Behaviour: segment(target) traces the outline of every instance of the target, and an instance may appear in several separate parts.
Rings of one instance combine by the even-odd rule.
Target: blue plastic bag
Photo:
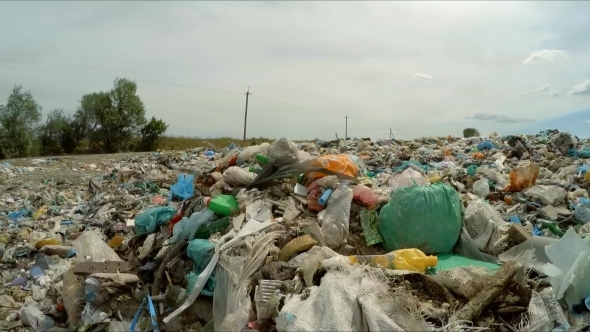
[[[479,151],[486,150],[490,150],[494,148],[494,144],[490,141],[486,140],[478,144],[477,148]]]
[[[168,223],[172,217],[176,214],[176,209],[172,207],[155,207],[145,211],[145,212],[138,216],[135,220],[134,230],[137,235],[150,234],[156,232],[157,228],[162,225]]]
[[[197,278],[205,269],[214,255],[215,244],[209,240],[199,239],[195,239],[190,241],[187,248],[187,256],[193,260],[193,271],[187,275],[187,280],[188,282],[187,289],[191,291]],[[202,295],[213,296],[213,292],[215,287],[215,270],[213,272],[207,281],[201,292]]]
[[[190,198],[194,193],[195,189],[193,183],[194,175],[179,174],[177,183],[176,183],[170,187],[170,199],[176,197],[182,200],[186,200]]]

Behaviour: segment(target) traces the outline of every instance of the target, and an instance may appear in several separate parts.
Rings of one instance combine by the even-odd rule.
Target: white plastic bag
[[[473,183],[473,190],[475,194],[482,198],[487,196],[489,194],[490,190],[489,184],[487,179],[484,178],[477,181]]]
[[[247,186],[251,184],[254,180],[256,178],[257,174],[249,171],[240,167],[232,166],[227,169],[223,174],[223,181],[231,186]]]
[[[238,158],[236,162],[237,165],[241,165],[245,162],[252,160],[255,156],[257,154],[267,155],[270,145],[269,143],[261,143],[263,144],[252,146],[250,146],[245,148],[239,153]]]
[[[497,255],[505,251],[508,244],[508,239],[507,232],[510,226],[509,223],[505,222],[497,211],[492,207],[481,200],[477,200],[470,203],[465,210],[464,224],[470,236],[474,241],[479,250],[486,252],[493,255]]]

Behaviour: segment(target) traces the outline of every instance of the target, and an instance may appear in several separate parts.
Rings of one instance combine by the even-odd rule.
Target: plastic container
[[[351,264],[364,264],[377,265],[389,269],[405,270],[424,273],[429,267],[435,267],[438,262],[437,256],[428,256],[418,249],[413,248],[411,249],[401,249],[382,255],[348,256],[349,260]]]
[[[220,196],[213,198],[209,200],[207,205],[210,210],[220,215],[227,216],[231,215],[234,212],[239,210],[239,206],[234,196],[230,195],[220,195]]]

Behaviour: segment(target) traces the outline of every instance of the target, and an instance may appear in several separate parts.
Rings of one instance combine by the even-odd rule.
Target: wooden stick
[[[503,265],[497,273],[489,278],[482,291],[461,308],[449,319],[449,323],[453,323],[459,321],[471,321],[480,316],[483,310],[491,303],[493,299],[500,295],[505,288],[506,288],[517,272],[520,266],[517,262],[511,261]]]

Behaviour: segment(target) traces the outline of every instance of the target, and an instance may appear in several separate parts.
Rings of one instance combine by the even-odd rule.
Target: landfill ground
[[[66,156],[4,160],[0,166],[0,330],[13,331],[518,331],[590,331],[590,179],[590,146],[569,134],[550,129],[539,134],[464,138],[452,137],[373,141],[365,140],[293,142],[285,138],[255,146],[241,147],[234,144],[222,149],[198,148],[185,151]]]

